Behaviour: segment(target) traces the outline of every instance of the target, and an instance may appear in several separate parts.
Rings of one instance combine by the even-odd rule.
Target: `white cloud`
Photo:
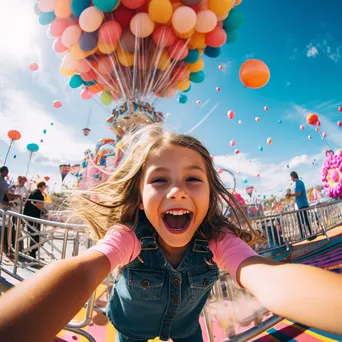
[[[9,72],[9,69],[14,68],[28,68],[29,64],[32,62],[42,63],[42,51],[39,44],[39,37],[44,31],[39,25],[37,17],[34,12],[32,1],[22,0],[12,0],[10,1],[2,2],[0,13],[0,44],[2,53],[0,55],[0,64],[7,67],[6,68],[2,68],[3,72]]]
[[[306,56],[310,58],[311,57],[316,57],[319,53],[317,47],[313,46],[311,42],[307,47],[308,49],[306,55]]]
[[[22,132],[22,138],[16,142],[16,149],[23,152],[26,151],[26,145],[31,142],[36,142],[40,147],[39,152],[34,155],[34,161],[47,165],[56,165],[67,162],[73,163],[78,162],[82,159],[85,150],[94,146],[95,142],[84,143],[77,139],[78,132],[73,128],[62,123],[57,120],[37,102],[31,98],[28,94],[16,89],[9,89],[2,91],[0,99],[2,104],[0,115],[0,138],[8,143],[7,132],[11,129],[16,129]],[[41,134],[44,129],[48,130],[46,135]],[[44,143],[40,144],[39,139],[44,139]],[[54,125],[50,126],[53,121]]]
[[[255,186],[258,194],[270,196],[272,194],[284,195],[287,188],[292,187],[292,182],[289,176],[290,172],[295,169],[303,180],[308,188],[315,185],[320,184],[321,180],[320,171],[320,167],[310,165],[315,158],[317,163],[325,158],[323,152],[312,156],[295,156],[291,159],[292,165],[287,165],[286,161],[277,164],[264,162],[260,159],[254,159],[250,160],[246,154],[232,155],[223,155],[214,157],[214,161],[217,166],[227,169],[233,173],[238,183],[237,191],[245,196],[245,188],[249,185]],[[219,174],[223,181],[231,187],[232,182],[231,176],[226,173]],[[242,186],[244,180],[249,182]],[[260,173],[260,178],[255,176]]]

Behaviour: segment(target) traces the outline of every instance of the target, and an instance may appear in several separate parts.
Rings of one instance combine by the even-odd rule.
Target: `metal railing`
[[[14,212],[0,209],[1,223],[0,266],[0,275],[2,271],[17,280],[22,281],[38,268],[56,260],[78,255],[81,249],[85,250],[90,247],[91,243],[86,234],[86,226],[82,225],[52,221],[30,217]],[[267,239],[265,244],[256,248],[259,254],[280,260],[290,255],[293,245],[305,239],[309,239],[317,235],[323,235],[328,243],[329,239],[327,231],[342,223],[342,201],[335,201],[296,211],[251,219],[252,227],[266,235]],[[228,341],[247,341],[282,319],[282,318],[274,315],[265,319],[266,309],[261,306],[254,297],[236,283],[229,274],[221,273],[220,279],[215,285],[211,295],[203,311],[210,342],[214,341],[212,320],[217,320],[225,330]],[[96,293],[94,292],[86,304],[86,316],[82,322],[70,322],[65,329],[84,335],[90,341],[94,341],[93,337],[86,332],[78,330],[90,324],[95,306]],[[13,255],[13,262],[11,267],[3,263],[3,252]],[[242,313],[238,311],[242,300],[251,305],[249,311]],[[248,324],[254,324],[254,326],[245,331],[238,333],[242,326],[246,326]],[[36,257],[32,258],[29,254],[36,249]],[[226,310],[228,302],[231,309],[230,313]],[[5,251],[4,245],[8,246],[7,251]]]

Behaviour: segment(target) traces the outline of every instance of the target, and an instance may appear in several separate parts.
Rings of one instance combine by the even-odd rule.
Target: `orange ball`
[[[245,61],[242,65],[240,69],[240,79],[243,84],[247,87],[252,88],[261,88],[267,84],[270,78],[270,71],[267,65],[263,61],[256,59],[252,59]]]

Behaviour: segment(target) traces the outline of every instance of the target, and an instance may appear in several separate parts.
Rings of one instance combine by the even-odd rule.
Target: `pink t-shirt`
[[[131,262],[140,254],[141,248],[141,244],[135,234],[127,227],[123,225],[112,226],[103,239],[99,241],[96,245],[90,248],[90,250],[101,252],[103,254],[109,259],[111,266],[111,271],[118,265],[125,265]],[[234,279],[237,280],[237,272],[239,267],[243,261],[250,257],[259,255],[239,238],[229,231],[228,231],[221,240],[211,240],[209,243],[209,247],[215,257],[213,259],[220,269],[229,272]]]

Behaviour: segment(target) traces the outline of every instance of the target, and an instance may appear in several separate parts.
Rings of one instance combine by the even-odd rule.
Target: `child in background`
[[[51,340],[74,316],[107,274],[120,265],[121,271],[108,305],[108,317],[118,331],[118,341],[141,342],[159,336],[162,341],[171,338],[174,342],[202,342],[202,334],[199,323],[199,315],[219,274],[219,269],[227,271],[244,287],[254,295],[262,305],[274,313],[313,327],[341,334],[342,298],[341,294],[342,280],[340,275],[309,266],[293,264],[285,264],[259,257],[248,245],[260,242],[235,199],[225,188],[218,175],[208,152],[198,140],[188,135],[167,133],[159,125],[148,125],[131,136],[124,144],[125,156],[109,181],[93,189],[96,201],[90,196],[78,198],[73,203],[77,211],[89,222],[93,235],[100,239],[97,244],[82,255],[51,264],[4,295],[0,301],[0,340],[45,342]],[[230,211],[229,217],[223,212],[224,208]],[[38,321],[40,328],[35,327]]]

